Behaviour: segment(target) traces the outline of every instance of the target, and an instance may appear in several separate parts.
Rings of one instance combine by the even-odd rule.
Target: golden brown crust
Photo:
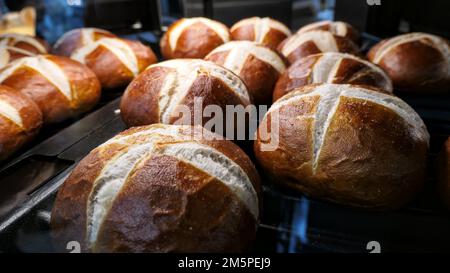
[[[125,144],[110,144],[92,151],[75,169],[59,191],[53,208],[51,221],[52,233],[57,249],[63,250],[67,242],[75,240],[81,243],[82,251],[105,252],[240,252],[249,250],[254,239],[258,221],[230,189],[223,182],[190,164],[171,156],[156,154],[145,157],[127,178],[114,200],[111,208],[106,214],[93,248],[89,248],[86,238],[86,226],[87,204],[95,180],[110,159],[122,149],[127,149]],[[235,161],[248,175],[256,191],[260,194],[260,181],[255,168],[248,157],[233,143],[223,140],[209,140],[199,139],[199,143],[213,147]],[[186,126],[179,130],[177,135],[163,139],[157,145],[194,142],[190,137],[195,133],[213,134],[199,127]],[[165,128],[164,124],[144,127],[134,127],[118,135],[127,136],[152,128]]]
[[[59,40],[55,45],[52,50],[52,54],[63,56],[70,57],[74,51],[85,45],[82,36],[82,31],[85,31],[85,29],[81,28],[80,29],[76,29],[68,33]],[[92,31],[92,41],[96,41],[102,38],[111,38],[116,37],[114,34],[105,30],[98,31]]]
[[[319,139],[315,135],[315,117],[318,107],[319,94],[314,96],[304,96],[297,101],[281,108],[279,122],[273,120],[270,111],[261,124],[268,124],[269,134],[272,123],[279,124],[279,146],[273,151],[262,151],[261,147],[268,135],[260,127],[255,147],[256,158],[273,181],[294,189],[313,197],[351,206],[381,210],[397,208],[412,200],[420,190],[425,180],[425,167],[428,145],[426,141],[415,138],[405,120],[392,110],[378,104],[362,99],[342,96],[336,110],[324,132],[323,144],[318,152],[316,166],[314,160],[314,144]],[[307,86],[297,91],[307,93],[316,88],[313,86]],[[281,99],[286,101],[292,93]]]
[[[253,100],[254,104],[259,105],[270,105],[274,86],[280,74],[270,63],[267,63],[258,58],[258,54],[250,53],[243,62],[242,66],[240,66],[240,70],[235,72],[242,80],[246,86]],[[222,51],[208,55],[205,59],[220,65],[224,66],[227,56],[231,50]],[[278,55],[275,51],[272,53]],[[284,61],[281,57],[280,61]],[[234,50],[239,50],[239,47]],[[231,67],[225,67],[231,69]]]
[[[135,76],[131,70],[112,52],[104,46],[99,46],[92,52],[86,56],[85,63],[95,74],[98,78],[103,88],[110,89],[123,87],[130,83]],[[157,62],[157,58],[150,48],[137,41],[123,40],[125,42],[130,46],[136,56],[139,72],[143,71],[148,66]]]
[[[43,124],[42,114],[37,105],[30,99],[16,90],[5,86],[0,86],[0,100],[7,103],[18,111],[22,121],[23,125],[22,127],[6,117],[0,114],[0,161],[7,159],[11,155],[25,144],[34,138]]]
[[[316,54],[323,53],[320,49],[315,43],[314,41],[310,40],[302,43],[290,53],[286,57],[290,64],[292,64],[299,60],[308,56]],[[349,39],[335,35],[333,35],[334,39],[336,43],[338,52],[343,53],[347,53],[359,56],[360,52],[358,46],[353,42]],[[286,43],[289,42],[289,38],[287,38],[278,46],[278,51],[282,52],[282,50]]]
[[[385,75],[383,71],[378,71],[353,57],[349,56],[350,57],[343,57],[339,59],[339,67],[335,68],[326,75],[327,83],[345,84],[349,84],[371,86],[386,90],[388,93],[392,93],[392,84],[389,78]],[[279,78],[274,89],[273,96],[273,103],[277,100],[294,89],[303,86],[314,83],[326,83],[324,82],[314,82],[313,75],[313,70],[315,66],[321,58],[326,58],[327,53],[321,53],[308,56],[297,61],[288,68]]]
[[[177,40],[175,48],[171,48],[169,40],[175,28],[179,28],[185,19],[184,18],[177,21],[171,25],[161,39],[160,44],[162,54],[165,59],[188,58],[203,58],[215,48],[227,41],[225,41],[210,27],[203,22],[195,22],[184,29]],[[220,23],[224,28],[227,28],[225,26]]]
[[[64,57],[46,55],[45,57],[60,67],[63,71],[70,83],[73,97],[71,101],[61,93],[59,89],[38,72],[25,66],[17,69],[4,80],[2,84],[13,88],[30,97],[39,107],[43,114],[45,123],[55,123],[83,113],[91,109],[98,101],[100,97],[101,91],[99,82],[91,70],[84,65],[80,63]],[[0,71],[1,73],[8,69],[8,66]]]
[[[356,43],[359,43],[360,39],[360,35],[358,30],[349,24],[344,22],[337,22],[329,21],[329,22],[321,24],[316,26],[312,26],[313,23],[305,26],[299,29],[298,32],[305,33],[303,32],[320,30],[332,32],[333,34],[344,37],[351,40]],[[336,28],[335,23],[343,24],[343,27],[345,27],[346,31],[345,35],[340,35],[337,29]]]
[[[25,41],[20,41],[10,37],[7,33],[6,35],[0,35],[0,41],[7,39],[9,43],[6,43],[6,45],[20,49],[24,50],[33,54],[45,54],[49,52],[50,48],[49,44],[44,40],[40,38],[26,35],[13,34],[18,36],[22,36],[28,39],[32,39],[42,45],[42,46],[45,50],[45,52],[43,52],[38,48],[31,44]]]
[[[276,50],[279,44],[289,36],[282,31],[274,27],[270,27],[270,21],[274,21],[273,19],[265,18],[266,20],[269,19],[269,28],[261,41],[257,41],[257,36],[255,32],[255,23],[244,24],[238,27],[235,26],[241,23],[241,21],[236,23],[235,25],[231,27],[231,40],[241,40],[254,41],[266,46],[272,49],[272,50]],[[281,24],[287,29],[289,28],[280,22],[276,21],[277,24]],[[260,23],[261,18],[257,18],[260,20],[255,20],[256,24]]]
[[[449,56],[445,57],[433,44],[427,37],[420,39],[402,43],[390,49],[378,63],[379,66],[382,67],[391,78],[397,90],[402,92],[415,93],[449,93],[448,86],[450,86],[450,73],[449,62],[450,64]],[[390,39],[386,39],[375,45],[369,52],[367,56],[370,61],[374,61],[377,54],[384,44],[390,41]],[[442,43],[450,45],[449,41],[441,37]],[[401,36],[392,38],[392,39],[401,37]]]
[[[443,147],[439,155],[437,163],[438,163],[438,189],[441,199],[446,207],[450,210],[450,138],[448,138]]]

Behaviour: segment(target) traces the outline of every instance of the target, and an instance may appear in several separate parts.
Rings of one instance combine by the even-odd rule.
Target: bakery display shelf
[[[428,168],[429,174],[425,189],[416,200],[404,208],[389,212],[376,212],[355,209],[311,199],[285,188],[263,181],[263,211],[254,251],[259,253],[282,252],[368,252],[368,243],[374,241],[379,243],[382,252],[447,252],[450,241],[450,214],[442,206],[437,198],[434,163],[436,156],[444,141],[450,134],[450,96],[432,97],[418,97],[401,95],[423,118],[431,135],[431,143]],[[49,222],[54,199],[57,191],[76,164],[94,148],[126,128],[117,112],[120,92],[107,95],[95,109],[78,120],[63,124],[54,129],[46,128],[36,141],[22,150],[21,154],[0,166],[0,252],[53,252],[50,235]],[[364,34],[363,49],[366,50],[379,39]],[[139,36],[139,40],[148,39],[148,43],[154,43],[154,37],[147,38]]]

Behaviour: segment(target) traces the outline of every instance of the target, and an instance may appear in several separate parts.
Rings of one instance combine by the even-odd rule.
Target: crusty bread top
[[[330,31],[334,34],[345,37],[347,35],[349,27],[350,27],[347,23],[339,21],[331,21],[327,20],[325,21],[321,21],[309,24],[299,29],[297,33],[303,33],[311,31],[324,26],[329,25]]]
[[[286,43],[281,47],[281,52],[284,56],[288,56],[301,45],[307,42],[312,41],[317,47],[321,52],[339,52],[339,49],[333,34],[331,32],[323,31],[317,30],[319,31],[313,31],[302,33],[297,33],[287,39]]]
[[[91,42],[77,49],[72,53],[71,58],[78,61],[82,63],[86,63],[86,57],[98,48],[101,47],[105,48],[115,55],[135,76],[139,74],[139,69],[137,56],[133,50],[125,41],[118,38],[102,38],[94,42]]]
[[[350,54],[335,52],[325,52],[327,53],[322,53],[320,58],[314,65],[311,72],[312,74],[312,83],[332,83],[340,66],[341,62],[345,59],[350,59],[364,64],[369,67],[380,75],[385,79],[386,85],[384,89],[391,92],[393,88],[391,80],[383,70],[379,67],[370,62]],[[358,76],[356,73],[354,77]]]
[[[242,69],[248,56],[251,55],[260,60],[270,65],[281,74],[283,73],[286,67],[285,64],[278,54],[266,47],[256,42],[246,41],[233,41],[222,45],[213,50],[206,58],[211,55],[221,52],[228,52],[228,53],[223,64],[223,66],[229,69],[238,75]]]
[[[3,116],[8,119],[14,123],[18,126],[22,128],[23,128],[23,121],[19,111],[13,106],[8,102],[5,100],[0,99],[0,115]]]
[[[304,90],[300,90],[289,93],[273,104],[268,113],[273,113],[283,107],[294,107],[297,103],[305,98],[319,96],[320,100],[315,115],[311,118],[315,118],[314,134],[313,171],[317,165],[321,149],[324,143],[326,133],[328,128],[332,121],[339,104],[340,98],[343,97],[366,100],[384,107],[396,113],[409,125],[411,136],[419,141],[429,143],[429,135],[424,123],[417,113],[407,104],[397,97],[377,92],[367,88],[352,85],[328,84],[322,84],[309,88],[309,92],[304,92]]]
[[[169,38],[169,45],[172,50],[175,49],[179,39],[182,34],[186,29],[192,25],[197,23],[201,23],[208,27],[212,30],[221,38],[224,43],[229,41],[230,39],[228,28],[224,25],[216,21],[207,18],[201,17],[194,17],[192,18],[183,18],[178,21],[174,26],[174,27],[170,29]]]
[[[403,44],[411,42],[419,42],[432,47],[439,51],[447,62],[449,67],[447,71],[450,75],[450,47],[448,43],[444,39],[434,35],[425,33],[411,33],[397,36],[388,40],[377,49],[379,50],[376,51],[372,61],[377,64],[381,62],[383,58],[387,54],[396,47]]]
[[[171,114],[177,105],[182,101],[199,74],[203,73],[219,79],[225,84],[248,105],[250,102],[250,98],[246,87],[240,78],[228,70],[211,62],[198,59],[174,59],[149,66],[147,69],[151,69],[157,67],[161,67],[170,68],[170,69],[164,80],[164,83],[159,93],[159,100],[158,100],[160,112],[161,120],[162,123],[169,123],[169,121]]]
[[[11,75],[16,71],[22,68],[26,67],[31,69],[39,73],[58,89],[69,101],[73,100],[72,88],[69,80],[63,70],[54,62],[47,58],[47,55],[37,55],[39,56],[21,58],[11,63],[2,70],[0,74],[0,83],[4,81]]]
[[[271,29],[275,29],[283,33],[287,36],[291,36],[291,32],[285,25],[278,21],[268,17],[260,18],[262,17],[250,17],[252,18],[247,18],[240,21],[233,25],[230,31],[233,31],[243,26],[253,25],[254,29],[255,37],[254,41],[258,43],[262,43],[267,35]]]
[[[8,64],[11,60],[11,56],[10,52],[14,52],[14,53],[26,56],[33,56],[37,55],[33,53],[23,49],[9,46],[4,45],[0,45],[0,68],[3,67]]]
[[[15,44],[22,42],[27,43],[31,45],[41,54],[45,54],[47,53],[47,49],[35,38],[31,36],[18,34],[10,33],[8,34],[4,34],[0,35],[0,45],[6,45],[14,47]]]
[[[102,29],[96,28],[80,28],[78,29],[74,29],[65,33],[65,34],[58,39],[54,45],[54,48],[60,47],[62,43],[69,37],[74,34],[78,32],[80,32],[81,39],[81,43],[79,44],[84,45],[89,44],[95,41],[95,33],[113,34],[108,31]]]
[[[155,155],[163,155],[175,158],[223,182],[244,204],[257,220],[259,216],[259,203],[256,191],[248,175],[239,165],[224,154],[214,148],[196,141],[194,137],[188,133],[193,131],[191,126],[182,126],[156,124],[148,126],[137,128],[130,133],[120,134],[97,148],[96,151],[101,152],[111,145],[125,145],[118,153],[106,163],[94,183],[87,203],[87,239],[91,245],[95,244],[102,223],[121,189],[135,170],[140,168],[143,162]],[[198,127],[206,135],[214,134]]]

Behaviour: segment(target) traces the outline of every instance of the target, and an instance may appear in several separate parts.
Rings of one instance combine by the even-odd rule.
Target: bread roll
[[[368,59],[383,68],[391,78],[396,89],[400,91],[426,93],[430,92],[441,93],[449,93],[450,79],[450,42],[443,38],[434,35],[423,33],[409,33],[411,34],[400,35],[390,39],[383,40],[372,48],[368,54]]]
[[[53,54],[63,56],[70,57],[74,51],[89,44],[93,43],[98,40],[102,38],[111,38],[116,37],[114,34],[106,30],[95,28],[78,28],[65,33],[55,44],[52,51]]]
[[[438,185],[439,193],[444,204],[450,209],[450,136],[445,143],[443,148],[440,153],[438,159]]]
[[[280,22],[271,18],[267,17],[262,18],[258,17],[250,17],[242,20],[233,25],[231,29],[230,29],[232,40],[244,40],[253,41],[258,43],[269,47],[275,50],[280,43],[285,39],[291,35],[291,32],[287,26]]]
[[[60,189],[53,208],[51,222],[52,232],[56,245],[64,249],[68,241],[79,241],[84,252],[241,252],[249,249],[254,239],[259,217],[260,197],[260,184],[258,175],[252,163],[242,150],[228,140],[217,140],[217,136],[199,127],[167,125],[158,124],[145,127],[136,127],[122,133],[97,148],[81,161]]]
[[[292,90],[309,84],[322,83],[351,84],[364,85],[373,86],[384,90],[388,93],[392,93],[393,89],[391,80],[381,68],[369,62],[350,54],[327,52],[308,56],[299,60],[292,65],[282,74],[277,83],[273,95],[273,101],[277,100]]]
[[[22,58],[15,61],[0,70],[0,83],[13,88],[21,92],[31,98],[39,107],[42,111],[45,123],[53,123],[62,121],[88,111],[96,104],[100,97],[101,90],[98,80],[90,69],[83,65],[68,58],[50,55],[37,55],[39,56]]]
[[[0,45],[0,68],[4,67],[5,66],[9,63],[20,58],[26,57],[35,56],[36,54],[30,52],[19,48],[2,45]]]
[[[274,51],[266,47],[253,42],[245,41],[233,41],[218,47],[209,54],[206,59],[223,66],[233,72],[241,78],[247,87],[252,97],[255,104],[260,104],[267,105],[271,103],[272,92],[278,77],[284,72],[286,67],[282,58]]]
[[[180,19],[171,25],[163,36],[160,43],[161,51],[165,59],[186,58],[203,58],[216,47],[230,40],[230,36],[229,29],[221,23],[207,18],[199,17],[193,18],[184,18]]]
[[[347,38],[353,41],[353,42],[358,43],[360,38],[359,32],[355,28],[349,24],[344,22],[338,21],[321,21],[306,25],[299,29],[296,33],[303,33],[311,31],[319,30],[328,31],[335,35]]]
[[[47,42],[39,38],[31,36],[26,35],[9,33],[10,34],[0,34],[0,46],[7,46],[17,48],[29,52],[33,54],[47,54],[49,51],[49,46]]]
[[[184,118],[190,118],[189,126],[195,122],[194,102],[196,98],[202,99],[202,109],[209,105],[217,105],[225,112],[226,105],[241,105],[246,106],[252,103],[246,87],[240,78],[230,71],[211,62],[197,59],[176,59],[159,63],[151,66],[137,77],[127,88],[122,99],[120,107],[123,120],[129,126],[137,126],[158,123],[170,124],[183,122]],[[190,117],[181,116],[179,106],[187,106],[191,113]],[[202,124],[211,119],[204,117]]]
[[[130,83],[132,79],[150,65],[157,62],[157,58],[151,49],[140,42],[116,38],[102,38],[87,44],[75,50],[70,56],[73,59],[87,65],[97,76],[103,88],[110,89],[123,87]]]
[[[33,139],[41,127],[43,121],[41,112],[36,104],[26,96],[15,90],[5,86],[0,86],[0,162],[6,159],[28,142]]]
[[[425,180],[425,171],[426,159],[429,142],[429,135],[423,122],[416,112],[399,98],[360,86],[331,84],[308,85],[288,94],[273,104],[261,123],[255,145],[256,158],[272,180],[313,197],[351,206],[381,210],[396,208],[412,200],[420,190]]]
[[[346,38],[338,36],[326,31],[311,31],[303,33],[297,33],[286,39],[279,45],[278,49],[288,60],[291,64],[300,59],[315,54],[329,52],[335,52],[348,53],[356,55],[359,54],[359,49],[357,45],[350,40]]]

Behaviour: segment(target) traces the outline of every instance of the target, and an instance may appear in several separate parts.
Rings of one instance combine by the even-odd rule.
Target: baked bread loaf
[[[434,35],[423,33],[409,33],[411,34],[400,35],[390,39],[383,40],[372,48],[368,54],[368,59],[383,68],[391,78],[396,89],[406,92],[435,92],[450,93],[450,44],[448,40]]]
[[[297,33],[286,39],[279,45],[278,49],[288,60],[291,64],[300,59],[315,54],[329,52],[335,52],[348,53],[358,55],[359,53],[359,49],[357,45],[350,40],[346,38],[335,35],[330,32],[317,30],[319,31],[311,31],[303,33]]]
[[[80,162],[58,192],[51,218],[52,233],[56,244],[64,249],[68,241],[80,241],[83,252],[237,252],[249,250],[254,239],[259,218],[260,196],[260,181],[255,168],[246,154],[230,141],[218,140],[219,136],[199,127],[167,125],[156,124],[150,126],[133,128],[120,134],[94,150]]]
[[[47,42],[39,38],[31,36],[19,34],[7,33],[9,34],[0,34],[0,46],[7,46],[17,48],[29,52],[33,54],[47,54],[49,51],[49,46]]]
[[[285,39],[290,36],[291,36],[291,32],[287,26],[280,22],[271,18],[267,17],[262,18],[258,17],[250,17],[242,20],[233,25],[230,30],[231,34],[232,40],[244,40],[253,41],[258,43],[269,47],[275,50],[280,43]]]
[[[155,123],[174,124],[201,125],[196,123],[194,103],[196,98],[201,100],[201,107],[198,111],[202,110],[209,105],[215,105],[225,110],[226,105],[241,105],[246,106],[252,103],[246,87],[240,78],[230,71],[211,62],[197,59],[176,59],[159,63],[151,66],[137,77],[127,88],[122,98],[120,106],[122,118],[128,126],[135,126],[146,125]],[[202,115],[203,111],[197,115],[203,117],[202,126],[211,119]],[[180,107],[189,109],[191,115],[187,117]]]
[[[98,40],[104,38],[111,38],[116,37],[114,34],[106,30],[95,28],[79,28],[67,32],[61,37],[58,40],[54,45],[52,50],[52,54],[70,57],[74,51],[89,44],[93,43]]]
[[[267,105],[271,104],[272,92],[278,77],[285,71],[286,67],[283,59],[274,51],[266,47],[255,42],[245,41],[233,41],[218,47],[209,54],[206,59],[222,66],[230,70],[240,77],[246,85],[254,103],[258,105]]]
[[[322,84],[302,87],[286,95],[273,104],[260,125],[255,143],[255,155],[261,165],[274,182],[280,183],[313,197],[351,206],[381,210],[396,208],[412,200],[421,189],[425,179],[425,171],[426,159],[429,142],[429,135],[423,122],[415,111],[399,98],[360,86],[332,84]]]
[[[450,209],[450,136],[445,143],[439,155],[438,160],[438,187],[439,193],[444,204]]]
[[[103,88],[110,89],[123,87],[130,83],[132,79],[150,65],[157,62],[157,58],[151,49],[140,42],[116,38],[101,38],[94,42],[89,43],[75,50],[69,57],[88,66],[95,74],[98,78]]]
[[[0,68],[4,67],[5,66],[9,63],[20,58],[26,57],[35,56],[36,54],[30,52],[19,48],[7,46],[5,45],[0,45]]]
[[[282,74],[277,83],[273,95],[273,101],[277,100],[292,90],[296,88],[311,84],[328,83],[365,85],[377,87],[391,94],[393,89],[391,80],[383,70],[374,64],[352,55],[342,53],[328,52],[308,56],[299,60],[293,64]]]
[[[17,91],[8,87],[0,85],[0,162],[6,159],[28,142],[37,134],[42,124],[42,114],[38,107],[31,99]]]
[[[45,123],[53,123],[62,121],[88,111],[96,104],[100,97],[101,92],[98,80],[92,71],[82,64],[65,57],[49,55],[40,55],[33,57],[27,57],[16,60],[0,70],[0,83],[13,88],[21,92],[31,98],[39,107],[42,111]]]
[[[229,29],[221,23],[207,18],[199,17],[193,18],[183,18],[178,20],[171,25],[161,39],[160,44],[162,54],[165,59],[186,58],[203,58],[216,47],[230,40],[230,36]]]
[[[347,23],[339,21],[321,21],[306,25],[299,29],[296,33],[303,33],[311,31],[319,30],[328,31],[335,35],[347,38],[351,40],[356,43],[358,43],[360,39],[359,33],[354,27]]]

